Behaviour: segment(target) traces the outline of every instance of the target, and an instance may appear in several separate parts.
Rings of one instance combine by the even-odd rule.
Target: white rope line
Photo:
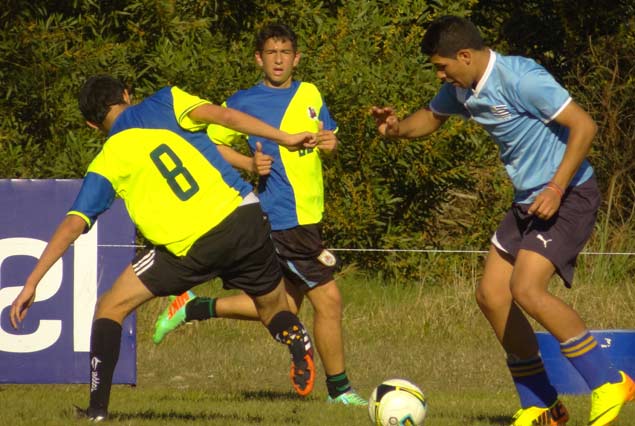
[[[444,253],[449,254],[453,253],[458,254],[486,254],[488,250],[479,250],[443,249],[391,249],[369,248],[327,248],[331,251],[352,252],[370,252],[401,253]],[[590,255],[621,256],[635,256],[635,252],[586,252],[584,251],[579,254]],[[112,248],[140,248],[146,246],[133,244],[98,244],[97,247]]]

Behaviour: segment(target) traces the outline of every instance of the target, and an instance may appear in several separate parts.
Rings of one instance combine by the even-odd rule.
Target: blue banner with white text
[[[45,276],[38,287],[35,300],[19,330],[12,329],[9,318],[10,307],[58,224],[63,220],[81,187],[81,180],[14,180],[2,179],[0,186],[0,383],[89,383],[89,362],[90,336],[94,307],[98,296],[109,288],[133,258],[135,233],[134,227],[121,200],[117,199],[111,208],[100,217],[89,233],[83,234]],[[136,384],[136,319],[133,313],[124,321],[120,357],[114,376],[114,383]]]

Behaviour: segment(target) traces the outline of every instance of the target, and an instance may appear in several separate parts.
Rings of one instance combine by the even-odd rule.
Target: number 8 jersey
[[[205,132],[207,124],[192,121],[187,115],[195,108],[209,102],[185,92],[176,87],[165,87],[136,105],[126,108],[117,118],[101,151],[90,164],[79,193],[68,214],[80,215],[86,222],[88,231],[99,215],[109,208],[116,196],[123,199],[129,214],[139,231],[153,244],[163,246],[177,256],[183,256],[197,239],[217,225],[240,205],[252,188],[222,157]]]

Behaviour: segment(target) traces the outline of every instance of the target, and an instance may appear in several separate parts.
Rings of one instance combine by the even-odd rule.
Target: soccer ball
[[[427,403],[424,395],[422,391],[418,386],[407,380],[401,379],[390,379],[383,382],[374,389],[370,397],[368,406],[370,419],[377,426],[419,426],[423,425],[427,410]]]

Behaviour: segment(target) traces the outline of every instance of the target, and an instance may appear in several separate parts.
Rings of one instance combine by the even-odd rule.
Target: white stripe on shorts
[[[496,233],[494,233],[491,239],[492,244],[500,250],[506,253],[508,253],[508,252],[497,239]]]
[[[137,262],[132,265],[134,271],[137,276],[141,275],[144,272],[153,265],[154,261],[155,253],[155,249],[153,249],[149,252]]]

